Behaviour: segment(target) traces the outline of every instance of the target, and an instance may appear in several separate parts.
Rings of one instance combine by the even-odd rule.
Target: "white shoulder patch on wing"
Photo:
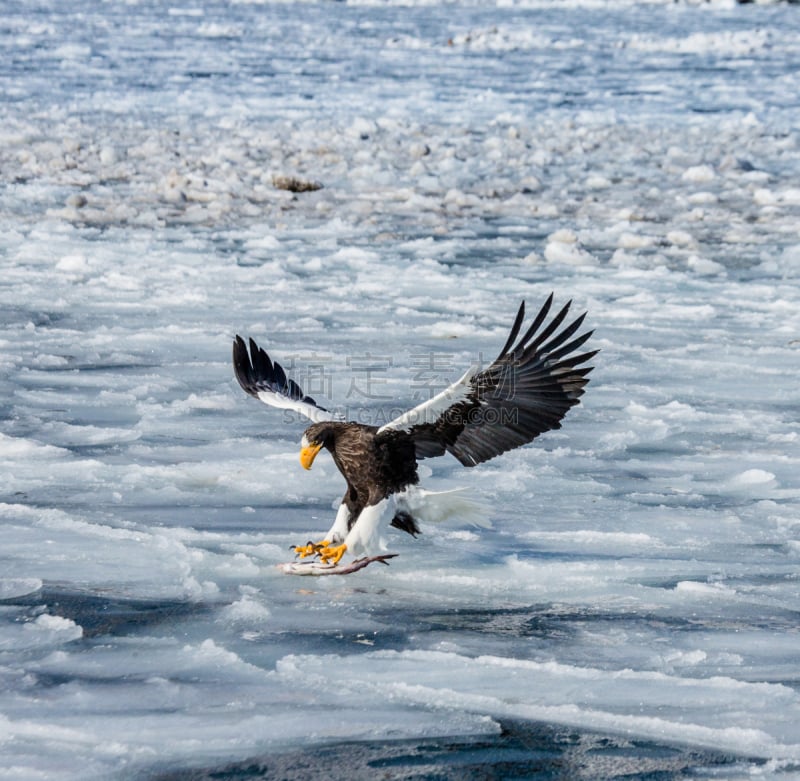
[[[330,421],[336,419],[336,415],[329,411],[327,411],[301,400],[295,400],[276,392],[265,390],[260,390],[257,394],[257,398],[264,403],[272,407],[293,411],[303,415],[316,423]]]
[[[435,423],[447,409],[468,397],[472,389],[471,382],[477,371],[476,367],[472,367],[458,380],[441,392],[430,399],[409,410],[380,428],[378,434],[388,429],[407,431],[417,425]]]

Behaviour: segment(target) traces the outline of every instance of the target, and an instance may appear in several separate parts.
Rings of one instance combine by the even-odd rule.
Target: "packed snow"
[[[607,775],[652,771],[654,745],[672,762],[654,768],[729,778],[792,778],[800,774],[800,463],[798,360],[800,356],[800,11],[790,4],[583,2],[195,2],[38,0],[4,9],[0,28],[0,391],[0,779],[184,779],[189,771],[241,768],[366,745],[389,763],[397,746],[451,746],[487,765],[508,735],[593,735]],[[324,454],[306,474],[297,461],[304,420],[246,397],[233,379],[229,353],[235,333],[255,337],[321,405],[379,426],[495,357],[523,298],[535,310],[550,292],[589,317],[596,367],[586,394],[559,430],[468,472],[449,457],[423,463],[423,486],[435,491],[464,487],[491,510],[490,529],[455,521],[425,526],[420,538],[388,534],[393,560],[344,578],[292,578],[278,570],[290,548],[329,529],[344,483]],[[573,777],[600,777],[588,752]],[[306,777],[338,777],[323,758]]]

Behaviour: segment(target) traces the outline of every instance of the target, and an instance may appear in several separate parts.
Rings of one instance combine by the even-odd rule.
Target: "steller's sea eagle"
[[[251,338],[248,347],[238,334],[233,343],[233,365],[238,382],[246,392],[270,406],[297,411],[313,421],[301,438],[300,463],[308,470],[321,449],[327,449],[348,485],[332,526],[322,541],[295,547],[295,553],[302,558],[311,557],[329,567],[336,566],[345,553],[361,557],[375,553],[382,525],[387,523],[415,535],[419,530],[415,519],[425,517],[425,499],[431,495],[413,488],[418,484],[417,460],[450,453],[469,468],[527,443],[545,431],[560,428],[562,418],[571,407],[578,404],[592,367],[584,365],[597,351],[577,353],[593,332],[578,334],[586,312],[562,329],[571,301],[546,323],[553,299],[552,293],[521,337],[526,305],[522,302],[506,342],[496,359],[485,369],[472,368],[448,388],[380,427],[339,420],[309,397]]]

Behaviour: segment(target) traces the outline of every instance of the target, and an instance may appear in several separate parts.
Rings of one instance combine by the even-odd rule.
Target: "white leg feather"
[[[338,509],[333,525],[325,537],[331,544],[339,544],[344,541],[348,533],[348,524],[350,517],[350,513],[345,503],[341,503]]]
[[[344,540],[348,553],[356,557],[375,554],[386,549],[381,536],[382,529],[387,527],[395,513],[396,507],[395,496],[390,496],[377,504],[368,506],[361,512],[353,527]]]

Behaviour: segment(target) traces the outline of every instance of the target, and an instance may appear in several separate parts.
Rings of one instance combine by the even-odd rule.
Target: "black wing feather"
[[[518,334],[524,319],[525,309],[525,302],[523,301],[520,306],[516,317],[507,340],[500,352],[500,356],[505,355],[512,345]]]
[[[282,366],[276,361],[272,361],[264,350],[251,338],[249,342],[249,353],[243,338],[237,335],[233,343],[233,362],[235,375],[242,388],[249,394],[257,398],[260,392],[267,391],[281,395],[293,400],[305,402],[323,411],[327,411],[315,402],[313,398],[304,394],[301,388],[294,380],[288,379]]]
[[[470,379],[468,396],[447,408],[436,421],[411,426],[408,431],[415,443],[417,459],[451,452],[463,465],[472,466],[527,443],[545,431],[560,428],[562,419],[569,409],[579,403],[592,367],[583,365],[597,354],[598,350],[574,354],[592,336],[592,331],[575,336],[583,324],[585,313],[559,331],[569,312],[570,301],[545,325],[553,300],[551,293],[522,337],[517,340],[524,317],[524,301],[520,307],[505,345],[491,365]]]
[[[520,341],[520,344],[525,344],[529,341],[539,328],[549,312],[553,301],[554,294],[552,292],[547,299],[529,328]],[[506,351],[502,351],[498,357],[498,360],[506,355]]]

